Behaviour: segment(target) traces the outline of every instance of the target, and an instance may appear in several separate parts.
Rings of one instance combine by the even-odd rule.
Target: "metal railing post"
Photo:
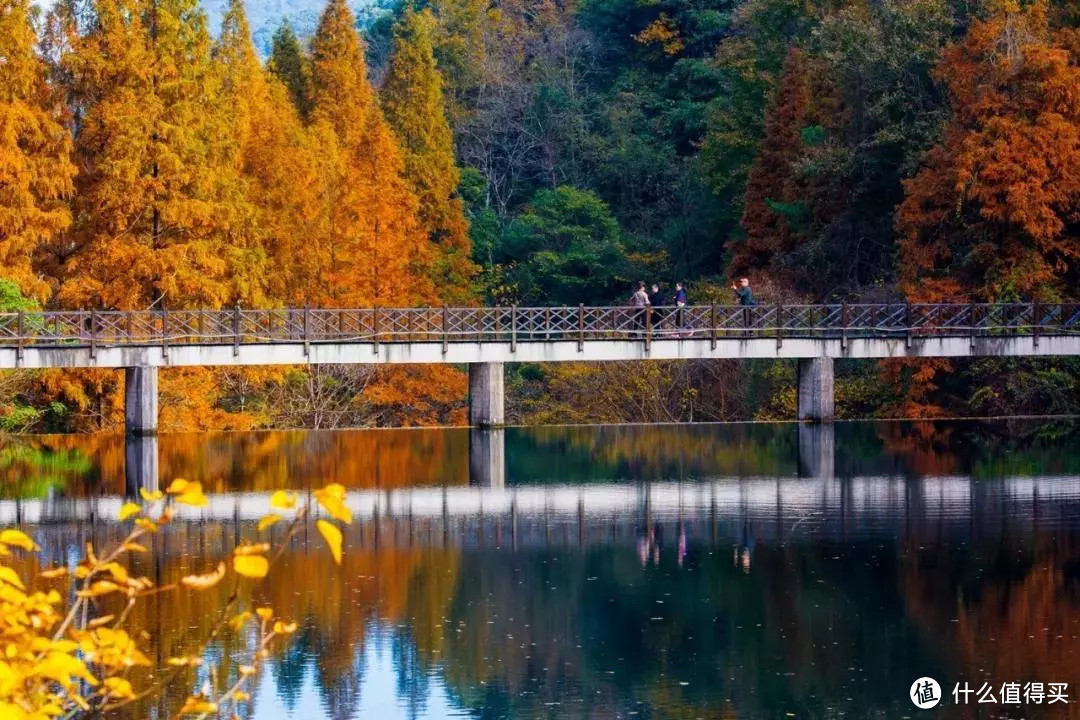
[[[1037,300],[1033,305],[1032,316],[1032,323],[1033,345],[1034,348],[1038,348],[1039,344],[1040,324],[1040,304]]]
[[[905,347],[910,349],[912,340],[912,317],[911,304],[909,301],[905,306]]]
[[[517,306],[515,304],[511,306],[511,325],[510,348],[511,353],[515,353],[517,344]]]
[[[969,303],[969,346],[971,350],[974,350],[976,344],[977,326],[977,315],[976,317],[977,306],[973,299]]]
[[[92,359],[96,358],[96,311],[91,309],[90,314],[90,358]]]
[[[379,308],[376,304],[373,308],[373,354],[377,355],[379,350],[379,331],[378,312]]]
[[[546,307],[544,313],[544,319],[545,341],[550,340],[551,334],[550,336],[551,316],[550,307]]]
[[[448,306],[444,303],[442,311],[442,330],[441,334],[442,344],[442,353],[445,357],[448,351]]]
[[[24,311],[20,309],[17,316],[17,342],[16,365],[20,364],[23,358],[24,340]]]
[[[578,312],[578,351],[583,353],[584,339],[584,305],[579,303]]]
[[[782,303],[778,303],[776,307],[776,346],[778,350],[782,347],[783,339],[783,307]]]
[[[235,357],[239,356],[240,335],[241,325],[240,304],[236,303],[233,310],[233,331],[234,335],[233,344],[233,356]]]
[[[710,346],[712,350],[715,350],[717,346],[717,321],[716,304],[712,303],[710,311]]]
[[[845,350],[847,346],[847,331],[849,323],[849,309],[846,301],[842,303],[841,312],[841,332],[840,336],[841,342],[841,350]]]
[[[310,349],[310,310],[306,303],[303,309],[302,324],[302,330],[303,352],[305,357],[309,357]]]
[[[647,353],[650,350],[652,337],[652,307],[648,305],[645,309],[645,348]]]

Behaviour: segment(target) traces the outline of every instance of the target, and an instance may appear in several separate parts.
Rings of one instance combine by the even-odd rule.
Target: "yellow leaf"
[[[242,676],[249,676],[255,674],[256,670],[254,666],[248,665],[241,665],[237,668]]]
[[[234,555],[240,556],[242,555],[259,554],[263,554],[269,551],[270,547],[269,543],[263,543],[251,544],[245,541],[234,549]]]
[[[261,532],[270,527],[282,519],[283,518],[279,515],[271,513],[261,518],[258,524],[258,531]]]
[[[282,510],[287,510],[295,508],[297,499],[296,494],[291,494],[281,490],[277,490],[271,495],[271,507]]]
[[[256,613],[261,620],[266,621],[270,620],[273,616],[273,612],[272,608],[268,607],[261,607],[256,609]]]
[[[178,495],[183,493],[186,491],[190,484],[187,480],[181,479],[174,479],[165,492],[171,495]]]
[[[7,529],[0,532],[0,542],[5,545],[17,547],[30,551],[35,551],[40,549],[29,536],[19,530]]]
[[[189,575],[182,578],[181,583],[187,587],[198,590],[204,590],[212,587],[219,583],[224,576],[226,571],[226,567],[224,562],[220,562],[216,570],[210,573],[199,575]]]
[[[193,697],[188,697],[180,711],[181,715],[195,714],[199,715],[215,713],[219,710],[217,704],[202,698]]]
[[[62,577],[68,574],[68,569],[64,566],[60,566],[47,570],[39,572],[40,577],[47,579],[52,579]]]
[[[234,569],[237,573],[246,577],[259,579],[265,577],[269,569],[269,564],[267,558],[261,555],[236,555],[233,559],[233,565]]]
[[[98,680],[86,667],[83,661],[71,655],[61,652],[51,652],[33,668],[32,674],[50,679],[65,685],[69,685],[73,677],[83,680],[92,686],[98,686]]]
[[[151,533],[157,532],[159,528],[158,524],[152,520],[142,517],[135,519],[135,524],[139,527]]]
[[[163,495],[162,491],[156,490],[152,492],[148,492],[145,488],[140,488],[139,491],[140,495],[145,502],[156,502],[162,499]]]
[[[121,522],[141,512],[140,506],[129,501],[122,506],[119,512],[118,518]]]
[[[210,503],[202,491],[201,483],[193,482],[187,485],[184,491],[175,498],[177,503],[197,507],[204,507]]]
[[[13,586],[21,590],[25,590],[25,586],[19,576],[12,568],[5,566],[0,566],[0,580]]]
[[[250,699],[250,696],[247,692],[238,690],[233,693],[233,697],[236,701],[240,702],[244,702]]]
[[[168,658],[167,663],[168,665],[176,667],[191,666],[197,666],[202,664],[202,659],[196,656],[188,656],[186,657],[172,657]]]
[[[327,486],[314,492],[315,497],[326,512],[332,517],[342,522],[349,523],[352,521],[352,511],[344,504],[345,496],[345,492],[344,487],[339,484],[334,483]]]
[[[110,562],[100,566],[99,571],[107,571],[117,583],[123,584],[127,584],[129,579],[129,575],[126,569],[118,563],[114,562]]]
[[[130,699],[136,697],[131,684],[127,679],[116,677],[108,677],[103,682],[111,697],[118,699]]]
[[[77,592],[78,597],[83,597],[90,598],[112,593],[121,590],[121,587],[112,581],[102,580],[92,584],[89,589]]]
[[[297,625],[295,622],[285,623],[281,621],[276,621],[273,627],[273,632],[280,634],[290,634],[296,631]]]
[[[319,519],[316,524],[318,530],[327,544],[337,565],[341,564],[343,536],[340,530],[333,524],[327,521]]]

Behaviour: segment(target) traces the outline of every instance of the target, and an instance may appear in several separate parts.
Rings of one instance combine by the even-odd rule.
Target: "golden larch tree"
[[[35,50],[36,38],[30,18],[28,0],[0,0],[0,56],[3,60],[0,75],[0,275],[16,284],[23,293],[39,300],[46,299],[50,288],[34,269],[33,259],[40,246],[68,227],[71,217],[66,200],[72,191],[75,168],[70,157],[70,135],[60,122],[56,96],[46,83],[45,66]]]
[[[231,167],[233,137],[221,108],[220,78],[211,60],[206,20],[194,0],[93,0],[85,32],[72,31],[62,64],[70,81],[70,96],[79,120],[75,127],[75,150],[79,173],[76,185],[75,221],[68,241],[56,247],[58,271],[61,275],[60,302],[69,306],[116,308],[218,306],[237,299],[227,278],[236,265],[249,259],[229,246],[228,231],[244,198]]]
[[[420,222],[432,246],[433,256],[430,274],[442,298],[451,303],[468,300],[470,279],[476,272],[470,257],[470,244],[463,200],[458,194],[460,172],[454,158],[453,135],[447,119],[440,72],[436,65],[432,42],[435,20],[429,10],[417,11],[408,7],[395,27],[389,66],[381,94],[385,115],[399,142],[404,159],[405,177],[418,200]]]
[[[330,258],[320,281],[321,296],[312,299],[315,304],[330,306],[402,305],[432,302],[435,298],[434,288],[424,269],[430,267],[430,248],[417,216],[417,200],[403,177],[404,165],[398,144],[386,122],[367,73],[362,41],[356,33],[354,18],[344,0],[330,0],[312,43],[313,121],[330,127],[336,136],[339,157],[336,171],[329,181],[328,203]]]

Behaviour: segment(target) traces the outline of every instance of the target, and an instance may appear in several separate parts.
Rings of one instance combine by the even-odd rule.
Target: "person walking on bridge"
[[[680,338],[685,336],[684,330],[685,324],[684,309],[687,304],[687,294],[682,282],[677,282],[674,298],[674,303],[676,307],[675,314],[675,322]]]
[[[648,293],[646,291],[646,285],[644,281],[639,281],[637,289],[632,296],[631,301],[631,305],[634,309],[634,324],[641,335],[645,325],[645,317],[647,310],[650,306],[650,301]]]

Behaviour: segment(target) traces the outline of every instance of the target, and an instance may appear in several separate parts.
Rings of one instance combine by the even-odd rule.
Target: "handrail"
[[[707,340],[769,338],[779,342],[803,338],[836,338],[845,343],[858,338],[901,339],[961,336],[973,339],[1015,336],[1038,337],[1080,334],[1080,303],[836,304],[663,306],[650,309],[614,306],[530,307],[507,306],[463,308],[255,309],[228,308],[157,311],[23,311],[0,314],[0,347],[14,347],[20,355],[29,347],[88,346],[93,350],[113,346],[233,345],[276,344],[435,342],[507,342],[512,344],[547,341],[576,342],[580,349],[585,341],[691,339]]]

